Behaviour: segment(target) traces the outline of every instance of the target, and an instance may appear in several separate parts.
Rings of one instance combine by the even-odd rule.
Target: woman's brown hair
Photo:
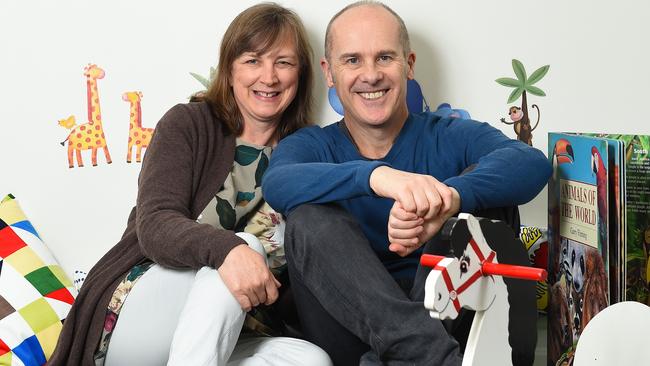
[[[240,135],[243,130],[243,117],[236,103],[233,91],[229,81],[234,61],[245,52],[254,52],[261,55],[265,53],[288,37],[292,37],[299,63],[299,73],[298,88],[294,99],[284,112],[275,132],[275,136],[278,140],[302,127],[312,123],[312,91],[313,83],[312,50],[307,38],[306,31],[299,17],[292,11],[274,3],[261,3],[246,9],[233,20],[226,31],[221,42],[219,60],[216,75],[205,95],[193,98],[193,100],[205,100],[211,105],[214,115],[227,126],[230,132]]]

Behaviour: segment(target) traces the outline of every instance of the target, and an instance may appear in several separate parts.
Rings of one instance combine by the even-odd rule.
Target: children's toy
[[[576,347],[574,362],[574,366],[597,365],[650,365],[650,350],[647,345],[647,337],[650,326],[650,307],[642,303],[631,301],[627,301],[612,305],[599,312],[587,325],[581,335]]]
[[[448,103],[441,103],[433,113],[443,118],[451,118],[470,119],[471,117],[468,111],[463,109],[454,108]]]
[[[448,239],[454,256],[446,257],[424,254],[421,259],[421,264],[433,268],[426,279],[424,306],[429,309],[432,317],[442,319],[456,319],[463,308],[476,311],[465,349],[463,366],[533,364],[536,339],[536,308],[535,281],[546,279],[546,270],[529,267],[527,252],[504,222],[476,218],[468,214],[461,214],[458,219],[450,219],[443,229],[443,239]],[[500,264],[499,261],[505,262],[510,264]]]

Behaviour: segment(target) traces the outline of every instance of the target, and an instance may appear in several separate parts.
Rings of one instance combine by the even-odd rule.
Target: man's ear
[[[408,79],[414,79],[414,66],[416,58],[416,54],[412,51],[408,54],[407,59],[407,63],[408,67],[407,76]]]
[[[323,57],[320,62],[321,68],[327,83],[328,88],[334,87],[334,79],[331,70],[330,65],[326,58]]]

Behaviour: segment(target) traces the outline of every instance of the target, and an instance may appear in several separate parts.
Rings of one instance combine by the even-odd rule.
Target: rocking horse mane
[[[508,291],[509,312],[508,341],[512,349],[512,365],[532,365],[534,361],[537,328],[536,324],[537,314],[536,303],[535,282],[504,277],[503,279]],[[478,218],[483,233],[489,245],[497,254],[498,263],[526,266],[531,265],[524,246],[515,236],[512,230],[506,223],[482,218]],[[442,238],[449,246],[450,254],[459,259],[463,254],[471,237],[466,220],[451,218],[443,227],[441,231]]]

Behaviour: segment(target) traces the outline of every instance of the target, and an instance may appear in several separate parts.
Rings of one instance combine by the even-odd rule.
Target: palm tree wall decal
[[[210,67],[209,76],[205,77],[199,74],[192,72],[189,73],[193,78],[202,84],[205,89],[200,91],[196,92],[189,97],[190,101],[193,101],[194,99],[205,95],[216,75],[216,70],[214,67]]]
[[[538,105],[532,104],[532,107],[537,109],[538,117],[535,126],[531,127],[527,102],[527,93],[541,97],[546,96],[545,91],[533,85],[542,79],[548,72],[550,65],[543,66],[534,71],[530,76],[527,76],[526,71],[522,63],[516,59],[512,59],[512,65],[516,78],[504,77],[496,79],[496,82],[507,87],[514,88],[509,97],[507,103],[513,103],[521,97],[522,101],[521,107],[512,106],[509,110],[509,114],[512,122],[507,122],[502,117],[501,122],[508,124],[513,124],[515,132],[520,140],[532,146],[532,132],[538,125],[540,118],[540,113]]]

